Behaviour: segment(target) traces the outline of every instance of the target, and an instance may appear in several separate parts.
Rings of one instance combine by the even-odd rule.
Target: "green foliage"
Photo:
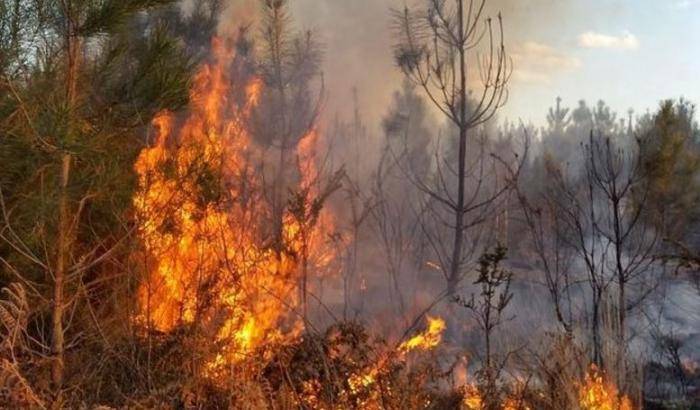
[[[31,12],[31,3],[17,0],[2,0],[0,3],[0,74],[12,76],[25,63],[26,41],[34,34],[30,27],[35,23],[31,21],[36,18],[36,13]],[[27,24],[28,20],[33,23]]]
[[[123,216],[129,207],[135,180],[131,167],[143,144],[140,135],[155,113],[163,109],[177,109],[187,102],[192,63],[176,41],[160,26],[139,28],[136,20],[148,17],[133,13],[173,1],[162,1],[137,1],[77,2],[74,11],[85,17],[82,34],[100,33],[100,39],[85,38],[86,49],[82,58],[77,98],[73,106],[66,101],[63,40],[60,36],[45,36],[43,41],[51,41],[50,48],[58,51],[47,56],[48,60],[42,61],[23,55],[17,57],[13,65],[26,67],[17,81],[8,77],[2,86],[4,92],[0,98],[0,110],[3,120],[0,124],[0,160],[3,164],[0,174],[0,184],[8,210],[12,213],[12,225],[23,241],[38,255],[44,255],[50,260],[52,238],[56,235],[57,207],[57,192],[61,153],[68,150],[74,158],[69,187],[70,205],[77,213],[76,248],[85,252],[101,244],[104,248],[124,234]],[[44,25],[38,17],[22,22],[36,26],[21,28],[23,32],[53,31],[56,19]],[[112,22],[98,17],[111,10],[117,12]],[[29,273],[35,270],[15,259],[16,266]],[[46,273],[38,271],[29,275],[35,279],[43,278]],[[59,7],[51,10],[54,17],[62,15]],[[34,8],[23,11],[37,15],[41,10]],[[2,245],[0,255],[4,255],[6,250]]]
[[[153,27],[148,26],[144,27],[136,20],[130,25],[119,32],[106,44],[104,57],[98,62],[100,68],[96,71],[98,86],[104,88],[106,100],[111,108],[110,115],[114,116],[123,126],[132,127],[142,126],[153,114],[164,109],[175,110],[187,104],[191,77],[194,71],[194,62],[182,47],[177,39],[172,37],[164,23],[155,22]]]
[[[254,64],[264,83],[260,104],[254,110],[253,133],[256,139],[262,144],[285,150],[293,149],[314,125],[318,115],[323,94],[323,81],[320,70],[322,54],[321,48],[312,32],[297,32],[292,25],[289,8],[289,2],[285,0],[263,0],[262,5],[263,18],[262,29],[262,39],[259,46],[262,51]]]
[[[648,192],[638,192],[638,201],[646,201],[648,212],[644,213],[647,220],[660,230],[668,239],[681,240],[686,233],[686,229],[694,223],[699,217],[696,205],[700,199],[700,133],[695,122],[693,105],[683,100],[676,102],[669,100],[663,102],[658,110],[653,116],[640,126],[644,148],[642,153],[644,173],[649,185]]]
[[[474,284],[480,286],[481,291],[477,299],[473,294],[469,300],[458,298],[457,302],[473,312],[476,320],[485,332],[490,332],[502,323],[502,315],[512,299],[513,295],[510,289],[513,273],[501,267],[506,258],[507,248],[499,244],[491,251],[484,253],[479,260],[478,276]]]
[[[137,13],[152,8],[173,4],[176,0],[84,0],[79,2],[77,8],[84,16],[83,22],[78,29],[79,34],[85,37],[89,37],[101,34],[109,34],[117,31],[119,27],[127,22]]]
[[[0,189],[3,208],[0,212],[0,283],[20,280],[29,285],[31,303],[38,302],[31,318],[32,339],[40,352],[49,355],[47,342],[53,336],[42,330],[53,315],[54,279],[61,242],[66,266],[64,292],[71,325],[65,328],[66,344],[83,347],[126,325],[123,299],[133,282],[124,264],[129,258],[129,247],[133,225],[129,216],[136,179],[132,164],[147,141],[143,137],[154,114],[164,109],[175,110],[186,104],[193,63],[178,40],[171,37],[162,25],[155,23],[148,11],[152,7],[173,1],[115,1],[106,2],[92,1],[72,1],[69,9],[63,9],[60,2],[23,2],[26,17],[16,22],[22,26],[12,32],[0,28],[0,36],[20,35],[22,40],[12,53],[3,50],[0,84]],[[66,359],[66,378],[70,379],[90,370],[74,356]],[[61,186],[64,158],[70,158],[70,173],[65,191]],[[47,379],[41,373],[51,362],[34,365],[31,375],[39,380]],[[67,203],[66,216],[61,223],[60,203]],[[114,20],[107,19],[108,10],[115,10]],[[4,14],[10,1],[4,1],[0,10]],[[69,20],[80,27],[67,28]],[[74,78],[75,91],[69,89]]]

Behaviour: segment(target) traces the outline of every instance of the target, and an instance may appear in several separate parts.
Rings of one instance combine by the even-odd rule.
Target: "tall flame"
[[[152,123],[158,135],[154,145],[143,150],[135,165],[139,178],[139,189],[133,200],[139,220],[139,233],[145,248],[144,256],[147,277],[139,291],[140,321],[159,331],[168,332],[182,325],[201,324],[213,339],[225,346],[213,364],[228,363],[266,343],[276,341],[299,330],[301,320],[292,313],[299,303],[296,294],[298,270],[295,256],[274,251],[263,244],[261,224],[269,211],[260,188],[260,179],[253,170],[253,162],[261,156],[250,136],[247,124],[253,108],[258,104],[263,82],[256,78],[234,81],[232,64],[235,56],[220,40],[213,40],[214,60],[200,69],[194,80],[187,117],[183,119],[167,112],[160,113]],[[309,173],[317,171],[311,165],[315,159],[312,147],[317,136],[305,138],[300,162]],[[292,218],[285,218],[285,232],[299,231]],[[303,173],[304,180],[313,178]]]

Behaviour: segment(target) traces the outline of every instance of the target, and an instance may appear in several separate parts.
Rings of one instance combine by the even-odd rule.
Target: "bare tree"
[[[596,237],[600,237],[605,244],[605,269],[609,270],[617,289],[617,343],[618,349],[615,368],[619,386],[625,371],[625,360],[627,343],[626,330],[627,313],[641,302],[648,294],[650,288],[644,288],[636,295],[629,295],[628,287],[636,280],[648,273],[655,259],[656,246],[658,237],[656,231],[647,227],[641,217],[645,204],[645,197],[648,190],[641,168],[641,162],[638,149],[626,154],[621,148],[615,147],[609,138],[602,140],[594,138],[592,133],[586,150],[587,156],[586,176],[591,186],[590,191],[596,191],[607,210],[601,213],[601,217],[593,226]],[[631,196],[637,192],[642,201],[632,206]]]
[[[404,176],[410,166],[410,174],[418,179],[426,179],[430,172],[430,142],[435,123],[425,99],[418,94],[414,84],[406,80],[399,91],[394,92],[393,103],[382,121],[384,138],[380,156],[372,181],[371,191],[376,203],[371,212],[373,229],[383,252],[384,261],[391,285],[390,296],[398,305],[398,313],[403,316],[406,312],[405,308],[406,282],[400,279],[407,277],[406,272],[420,272],[426,263],[425,240],[420,224],[428,197]]]
[[[556,184],[550,184],[550,178],[557,179],[561,171],[549,154],[545,153],[543,157],[534,162],[526,177],[519,181],[517,194],[521,209],[520,218],[527,232],[529,248],[525,250],[525,258],[531,259],[530,252],[534,253],[534,265],[542,271],[544,284],[549,294],[557,322],[565,333],[571,337],[575,324],[571,293],[575,284],[572,278],[572,266],[576,253],[567,240],[572,234],[557,205]],[[540,166],[544,167],[544,173],[538,172]]]
[[[428,0],[424,8],[417,10],[407,8],[393,13],[398,41],[394,49],[396,62],[410,80],[422,88],[428,98],[458,132],[458,136],[449,150],[458,154],[456,170],[441,154],[436,154],[436,177],[431,182],[418,178],[412,178],[417,186],[448,212],[451,222],[443,221],[451,232],[452,245],[433,243],[446,277],[449,294],[453,294],[462,277],[465,263],[466,232],[471,228],[479,226],[493,203],[507,188],[488,190],[484,170],[483,142],[474,134],[476,129],[491,119],[507,100],[507,84],[511,71],[511,65],[505,50],[503,28],[500,15],[495,23],[489,18],[483,18],[486,0],[459,0],[452,2],[444,0]],[[472,92],[470,83],[476,76],[477,69],[481,80],[480,91]],[[470,176],[474,186],[468,187]],[[475,160],[470,164],[470,149],[472,156]],[[477,54],[477,50],[483,50],[483,54]],[[441,238],[433,238],[437,243]]]
[[[389,295],[398,302],[398,310],[400,315],[405,314],[405,302],[399,279],[399,275],[405,270],[413,245],[419,241],[414,236],[415,218],[412,218],[414,210],[410,201],[414,199],[409,193],[404,192],[398,197],[392,193],[389,186],[391,182],[391,173],[396,167],[395,162],[390,159],[387,151],[381,156],[373,183],[372,194],[376,202],[370,213],[372,217],[372,225],[379,241],[383,254],[386,268],[391,284]]]
[[[552,165],[547,169],[555,187],[548,194],[548,201],[553,207],[551,212],[557,214],[557,235],[563,241],[561,245],[572,249],[582,262],[591,294],[591,306],[592,360],[600,366],[604,365],[602,325],[609,325],[614,331],[616,344],[618,348],[614,355],[614,369],[620,384],[625,373],[626,347],[628,340],[626,334],[627,316],[630,311],[636,308],[654,288],[649,276],[653,272],[654,254],[657,242],[656,232],[641,221],[644,201],[636,203],[631,198],[646,189],[640,166],[639,149],[631,149],[627,152],[617,147],[609,138],[597,137],[591,132],[588,143],[583,146],[584,167],[580,176],[572,178],[565,175],[563,170]],[[616,294],[613,311],[616,316],[610,320],[603,314],[610,292]],[[560,309],[556,282],[552,282],[550,286],[556,309]],[[630,291],[630,286],[635,286],[635,292]]]
[[[342,272],[343,286],[343,318],[349,321],[349,313],[352,308],[358,314],[363,303],[361,292],[365,278],[358,277],[361,254],[361,246],[363,242],[364,227],[375,206],[375,199],[370,195],[365,195],[363,185],[368,178],[373,161],[365,150],[372,138],[362,118],[357,89],[353,87],[353,116],[351,121],[341,120],[337,115],[330,132],[330,144],[333,156],[332,163],[342,163],[347,170],[343,185],[343,191],[349,211],[347,217],[348,222],[345,235],[349,238],[349,245],[344,248],[344,252]]]
[[[301,264],[301,270],[299,290],[303,318],[308,321],[308,288],[312,234],[314,233],[324,206],[331,195],[342,188],[342,181],[345,177],[345,169],[340,169],[326,179],[321,175],[315,176],[310,186],[304,186],[292,192],[288,205],[289,212],[298,225],[298,232],[294,239],[300,242],[299,256]]]

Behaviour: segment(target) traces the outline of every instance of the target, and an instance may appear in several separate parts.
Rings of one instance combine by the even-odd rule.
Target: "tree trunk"
[[[285,184],[286,186],[284,169],[286,162],[286,149],[284,145],[287,141],[283,141],[281,145],[279,159],[277,174],[274,181],[273,214],[273,230],[274,248],[277,252],[278,256],[282,253],[284,246],[283,230],[284,222],[284,213],[285,207],[284,198]]]
[[[465,191],[466,158],[467,138],[467,78],[466,61],[464,16],[464,7],[463,0],[459,0],[458,16],[459,20],[459,39],[460,43],[458,48],[459,52],[460,76],[460,102],[459,135],[458,182],[458,193],[455,214],[454,240],[450,270],[448,280],[448,295],[454,295],[461,278],[461,263],[464,239],[464,213]]]
[[[52,333],[51,344],[53,357],[52,368],[52,381],[55,391],[59,392],[62,388],[64,371],[64,332],[63,325],[64,291],[68,256],[70,252],[70,233],[68,184],[72,159],[70,153],[64,153],[62,158],[59,199],[59,207],[58,238],[56,268],[54,274],[54,290],[52,320]]]
[[[600,305],[602,298],[602,292],[595,290],[596,293],[593,297],[592,325],[593,345],[593,361],[599,368],[603,369],[603,364],[601,340],[600,329]]]
[[[616,370],[617,379],[616,382],[621,391],[627,386],[623,386],[623,382],[625,378],[626,370],[626,331],[625,327],[626,315],[626,297],[625,280],[624,275],[620,275],[619,279],[618,298],[618,338],[617,345],[618,343]]]
[[[283,251],[284,243],[283,233],[284,225],[285,197],[286,184],[285,171],[287,160],[290,131],[287,122],[286,98],[282,50],[283,44],[282,36],[284,22],[282,13],[279,7],[275,6],[272,17],[273,21],[272,25],[274,33],[269,46],[274,67],[274,82],[278,93],[279,101],[278,107],[276,107],[279,116],[276,131],[280,139],[279,144],[280,153],[277,174],[274,182],[273,203],[273,236],[275,248],[279,257]]]
[[[310,232],[304,230],[301,235],[302,244],[301,253],[302,264],[301,269],[302,269],[299,287],[300,287],[300,299],[302,307],[302,313],[305,324],[308,320],[308,276],[309,254],[309,238]],[[306,226],[304,221],[304,223],[301,227],[302,230],[313,229],[308,226]]]
[[[618,285],[618,338],[617,342],[618,346],[615,372],[617,376],[616,382],[619,388],[623,388],[622,383],[626,371],[625,367],[626,345],[625,325],[626,317],[626,299],[625,288],[627,279],[622,260],[623,246],[622,230],[621,226],[622,222],[622,214],[620,206],[621,201],[617,195],[617,189],[616,180],[613,179],[612,191],[614,195],[612,199],[613,208],[616,261],[616,265]],[[608,144],[607,149],[607,155],[610,156],[610,149]]]
[[[67,21],[65,36],[66,66],[66,100],[69,111],[67,122],[67,131],[61,158],[61,167],[59,185],[57,250],[54,277],[51,347],[53,358],[51,372],[51,378],[56,398],[56,403],[60,404],[61,392],[64,380],[65,358],[65,339],[63,323],[63,317],[65,306],[64,294],[70,253],[72,244],[73,229],[70,212],[69,195],[68,187],[73,159],[72,155],[65,146],[73,136],[74,128],[74,114],[77,98],[77,89],[78,75],[80,63],[81,43],[77,33],[77,25],[73,17],[73,6],[70,1],[64,4],[64,14]]]

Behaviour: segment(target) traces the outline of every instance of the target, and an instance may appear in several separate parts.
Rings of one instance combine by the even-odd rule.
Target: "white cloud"
[[[625,31],[620,36],[616,36],[599,33],[592,31],[588,31],[578,36],[578,43],[580,47],[587,48],[600,48],[626,50],[634,50],[639,48],[639,41],[636,36],[629,32]]]
[[[513,79],[518,82],[533,84],[548,84],[554,75],[566,71],[570,71],[578,68],[581,64],[577,58],[568,55],[548,45],[535,42],[527,42],[515,48],[511,55],[514,65]]]
[[[678,9],[686,9],[694,6],[700,4],[700,0],[675,0],[677,1],[673,2],[673,6]]]

